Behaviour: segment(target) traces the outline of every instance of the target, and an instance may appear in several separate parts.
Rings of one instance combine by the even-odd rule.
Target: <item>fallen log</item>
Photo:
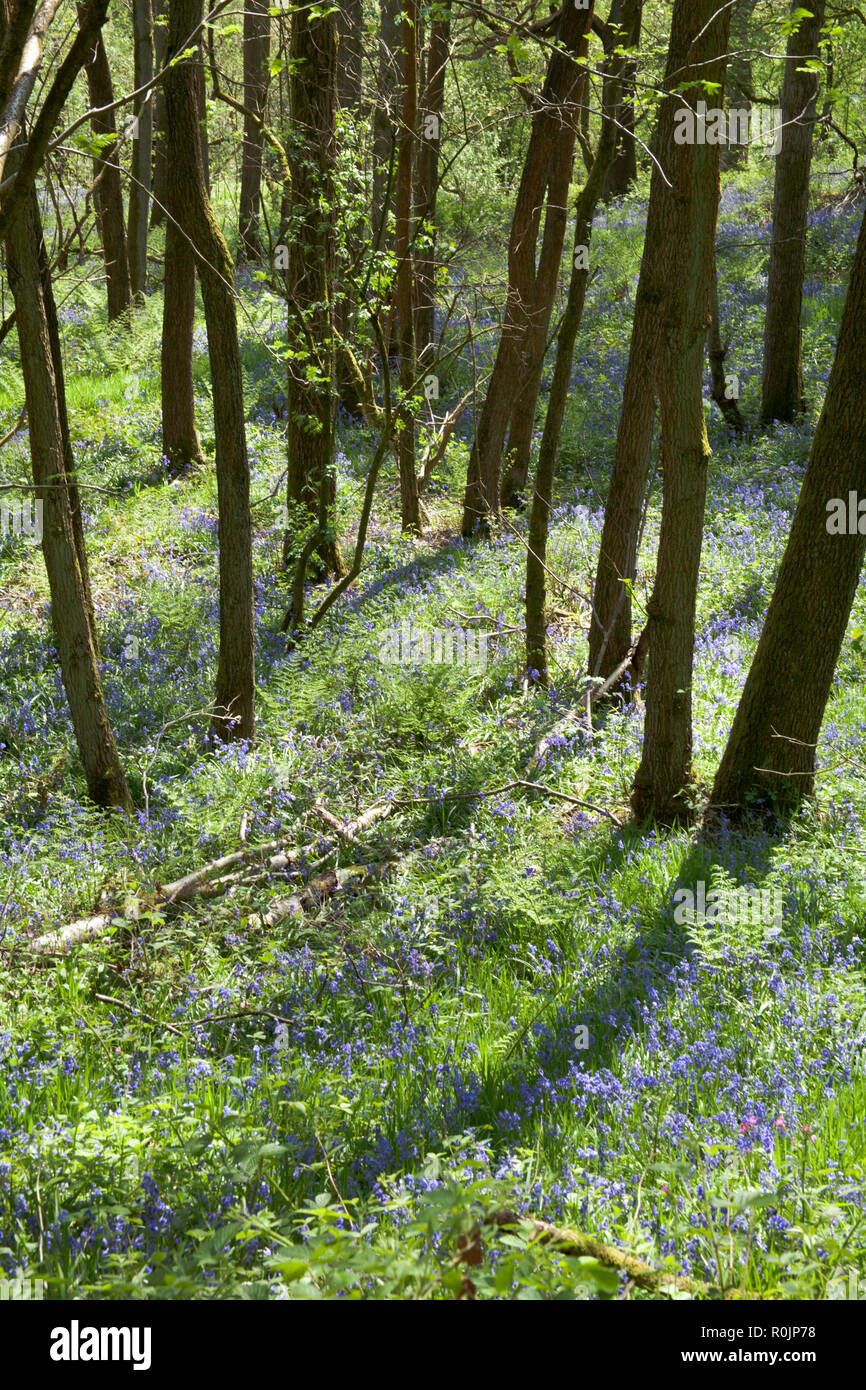
[[[377,822],[388,817],[394,808],[394,803],[383,803],[372,807],[352,822],[345,822],[331,812],[319,802],[315,802],[312,808],[313,813],[342,839],[347,843],[354,843],[360,834]]]
[[[554,1246],[564,1255],[576,1257],[591,1257],[607,1267],[623,1272],[634,1285],[648,1292],[663,1293],[667,1290],[715,1299],[738,1300],[744,1296],[738,1287],[721,1290],[716,1286],[665,1270],[655,1268],[630,1252],[611,1246],[570,1228],[562,1228],[534,1218],[521,1216],[507,1209],[498,1209],[484,1217],[480,1225],[490,1225],[500,1228],[530,1226],[534,1242]],[[480,1233],[480,1226],[474,1229]]]
[[[314,865],[308,863],[309,856],[320,844],[313,843],[295,850],[284,840],[277,840],[225,855],[167,884],[156,881],[152,895],[129,899],[122,909],[105,911],[43,934],[26,944],[25,949],[36,954],[63,953],[75,944],[101,936],[120,916],[129,923],[138,920],[145,906],[172,907],[198,896],[216,896],[236,886],[257,887],[274,875],[293,871],[293,866],[305,864],[308,870],[321,866],[321,860]],[[281,915],[273,917],[277,904],[263,917],[255,919],[270,926],[295,911],[306,912],[325,893],[337,891],[359,870],[353,868],[326,873],[289,897],[277,901],[289,905]],[[391,813],[394,803],[379,803],[348,824],[326,811],[327,822],[342,840],[352,844],[362,832]],[[314,811],[321,813],[325,809],[314,803]]]

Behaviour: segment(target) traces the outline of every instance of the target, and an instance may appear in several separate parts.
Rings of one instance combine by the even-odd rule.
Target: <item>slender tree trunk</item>
[[[660,239],[649,218],[658,216],[651,197],[641,267],[636,295],[628,362],[593,592],[593,608],[590,622],[588,663],[590,674],[607,679],[624,659],[632,645],[632,606],[629,585],[635,580],[641,517],[647,489],[656,400],[655,365],[659,339],[661,306],[669,277],[668,264],[672,251]],[[659,176],[654,165],[653,181]]]
[[[135,122],[132,139],[132,164],[129,173],[129,205],[126,226],[126,246],[129,256],[129,279],[136,300],[144,296],[147,288],[147,225],[150,215],[150,183],[153,159],[153,92],[135,102]],[[132,29],[136,89],[153,80],[153,17],[149,0],[132,0]]]
[[[634,111],[634,85],[637,73],[636,62],[627,63],[624,76],[626,95],[620,110],[616,152],[606,175],[602,195],[602,199],[606,202],[625,195],[637,177],[636,145],[634,133],[635,118]],[[625,37],[622,41],[631,49],[639,44],[642,19],[642,3],[635,8],[629,24],[624,25],[623,16],[625,9],[624,0],[613,0],[610,11],[609,24],[625,27]]]
[[[6,242],[10,285],[14,296],[29,425],[34,482],[42,509],[42,545],[51,596],[54,635],[76,740],[90,797],[100,806],[117,807],[131,814],[133,807],[105,706],[85,570],[82,574],[79,545],[83,548],[83,535],[76,536],[73,499],[67,485],[68,445],[61,420],[60,392],[43,292],[44,251],[36,193],[31,190],[25,207],[13,223]]]
[[[416,32],[418,9],[416,0],[403,0],[403,102],[400,129],[395,214],[395,251],[398,265],[397,276],[396,314],[398,322],[400,365],[400,388],[404,398],[397,438],[397,449],[400,484],[402,530],[420,535],[422,528],[416,468],[415,432],[414,413],[409,395],[417,374],[414,326],[414,273],[412,249],[412,192],[417,100]]]
[[[678,260],[664,303],[657,376],[661,423],[660,456],[664,487],[661,526],[655,583],[648,609],[647,637],[649,654],[643,751],[631,796],[635,816],[669,823],[691,817],[686,798],[692,779],[692,676],[695,616],[709,458],[703,403],[703,364],[710,303],[719,190],[719,148],[706,142],[674,144],[674,101],[666,97],[661,107],[659,152],[673,187],[657,181],[651,194],[661,202],[658,231],[676,251]],[[675,0],[668,72],[675,68],[688,95],[678,97],[695,105],[696,80],[711,82],[721,106],[728,49],[730,8],[718,9],[717,0]]]
[[[167,193],[167,167],[163,85],[161,82],[154,90],[153,100],[152,169],[152,200],[150,216],[150,227],[155,227],[164,223]],[[167,25],[166,0],[152,0],[154,25],[153,34],[155,72],[162,71],[165,61],[167,42]]]
[[[753,88],[751,38],[751,24],[757,0],[736,0],[731,17],[730,52],[726,85],[726,106],[728,110],[746,111],[751,114],[751,95]],[[749,144],[745,142],[730,143],[724,138],[720,150],[720,166],[723,171],[748,165]]]
[[[811,157],[819,78],[816,72],[802,69],[805,60],[819,56],[819,33],[824,20],[825,0],[812,0],[810,16],[803,18],[788,42],[782,101],[781,147],[776,158],[772,238],[768,276],[761,411],[761,424],[793,420],[804,408],[801,353],[801,318]],[[794,0],[793,9],[804,9]]]
[[[92,133],[98,137],[113,137],[94,161],[94,175],[98,180],[94,195],[97,218],[107,282],[108,315],[109,323],[130,312],[132,306],[132,292],[127,249],[116,125],[114,111],[95,113],[91,119]],[[111,76],[103,38],[100,33],[95,43],[92,57],[86,68],[89,100],[92,108],[110,106],[114,99]],[[84,11],[84,5],[78,4],[79,19]]]
[[[584,52],[594,7],[584,10],[565,5],[558,26],[559,47],[552,54],[542,92],[532,122],[529,144],[513,216],[508,255],[508,288],[503,326],[498,351],[470,454],[461,530],[467,538],[479,528],[483,534],[498,511],[501,456],[515,399],[534,367],[531,351],[527,352],[528,362],[521,361],[544,294],[537,296],[535,252],[546,192],[553,177],[559,178],[563,169],[570,170],[576,133],[577,109],[585,79],[570,55]],[[563,198],[549,220],[551,235],[558,234],[560,256],[567,220]],[[546,286],[550,284],[550,258],[545,265]]]
[[[344,0],[337,13],[337,20],[339,39],[337,73],[337,95],[340,108],[344,111],[359,112],[362,98],[363,46],[363,0]]]
[[[572,155],[563,151],[562,158],[554,163],[547,192],[547,206],[544,230],[532,294],[531,310],[521,354],[521,384],[512,410],[506,452],[507,465],[501,488],[502,507],[515,507],[527,485],[538,397],[543,373],[547,339],[557,284],[567,221],[567,199],[571,175]]]
[[[417,240],[428,249],[419,252],[416,264],[416,349],[418,360],[422,364],[432,359],[434,350],[435,292],[436,199],[438,190],[442,116],[444,107],[445,81],[450,52],[451,30],[451,0],[444,0],[434,7],[427,60],[427,75],[422,103],[417,174],[417,212],[420,234]]]
[[[632,608],[630,587],[636,576],[638,538],[648,482],[657,389],[657,360],[665,300],[673,278],[680,275],[678,247],[668,240],[663,213],[665,178],[654,161],[643,253],[636,295],[628,362],[598,559],[589,636],[589,674],[607,679],[626,657],[632,646]],[[654,160],[666,165],[660,141],[664,135],[670,149],[676,149],[670,124],[680,99],[674,96],[665,101],[670,114],[665,132],[658,125],[653,144]],[[669,56],[665,85],[667,91],[675,90],[681,79]]]
[[[34,213],[43,310],[48,334],[62,444],[66,485],[72,529],[87,614],[92,633],[93,647],[97,662],[102,660],[95,615],[84,535],[82,513],[70,433],[61,342],[56,304],[53,293],[52,274],[47,254],[37,205]]]
[[[261,189],[263,140],[261,127],[251,114],[244,117],[239,220],[238,259],[257,260],[263,256],[259,223],[259,205]],[[243,39],[244,104],[252,114],[263,116],[267,93],[268,59],[270,44],[270,19],[267,0],[247,0],[244,10]]]
[[[287,317],[291,355],[288,362],[288,472],[287,495],[289,525],[284,535],[283,564],[305,548],[311,529],[320,530],[320,500],[324,489],[324,513],[329,534],[318,536],[315,553],[320,561],[315,578],[346,573],[336,534],[336,481],[334,451],[336,398],[334,384],[335,358],[333,291],[335,256],[336,63],[337,32],[334,14],[313,18],[302,10],[295,18],[291,48],[290,109],[294,137],[290,154],[292,169],[292,215],[287,282]]]
[[[161,187],[162,205],[166,211],[163,311],[163,327],[161,345],[161,402],[163,453],[174,471],[204,463],[195,418],[193,355],[196,302],[196,256],[189,237],[183,228],[183,208],[187,193],[178,162],[189,134],[180,127],[168,128],[163,98],[160,140],[162,167]],[[200,62],[194,62],[192,79],[198,85],[204,84]],[[163,27],[161,42],[163,64],[167,55],[168,29]]]
[[[132,294],[139,299],[146,293],[147,271],[147,250],[152,161],[153,108],[152,92],[135,102],[134,111],[136,125],[133,137],[127,237]],[[151,81],[154,75],[153,20],[150,0],[133,0],[134,80],[136,89]]]
[[[207,328],[213,399],[219,518],[220,636],[213,733],[220,738],[255,739],[253,589],[249,472],[245,432],[243,386],[233,285],[233,264],[207,195],[200,131],[199,62],[190,59],[177,63],[165,77],[165,93],[173,204],[179,208],[181,226],[194,245],[201,282]],[[188,37],[203,16],[202,0],[170,0],[169,57],[184,50]]]
[[[739,408],[734,382],[727,379],[731,374],[725,374],[724,365],[727,349],[722,341],[718,292],[718,273],[715,255],[711,286],[710,322],[708,342],[708,355],[711,377],[711,395],[727,423],[737,432],[745,430],[745,422]]]
[[[368,237],[363,155],[366,148],[365,114],[362,110],[363,96],[363,45],[364,33],[362,0],[350,0],[337,13],[338,39],[337,64],[337,103],[342,116],[341,137],[354,157],[354,167],[347,190],[347,206],[343,218],[344,233],[333,279],[334,321],[338,343],[347,345],[352,335],[359,267],[362,263],[365,241]],[[348,367],[346,352],[341,345],[336,355],[338,401],[349,414],[360,415],[363,409],[356,376]]]
[[[866,553],[866,397],[862,388],[863,363],[866,358],[866,220],[860,232],[824,406],[817,425],[795,515],[765,621],[713,787],[712,804],[719,808],[746,808],[752,799],[773,801],[787,810],[795,807],[814,790],[815,749]],[[848,524],[836,527],[840,510]]]
[[[546,554],[555,466],[568,393],[575,344],[582,316],[589,273],[589,254],[593,217],[617,143],[617,121],[620,110],[622,59],[611,58],[608,64],[610,75],[604,82],[605,103],[602,127],[592,167],[576,201],[574,248],[567,302],[558,335],[553,376],[540,449],[529,524],[526,577],[526,655],[530,678],[544,685],[548,684],[546,625]],[[625,11],[627,19],[632,8],[639,8],[640,0],[626,0]]]
[[[0,33],[0,109],[4,108],[14,84],[37,8],[37,0],[3,0],[0,4],[0,18],[2,22]],[[52,0],[43,9],[43,22],[39,26],[43,38],[54,17],[58,6]],[[31,63],[34,79],[43,55],[32,49],[31,54]],[[24,99],[24,106],[32,90],[31,86]],[[16,132],[9,130],[8,135],[14,138]]]
[[[373,181],[371,215],[371,225],[374,242],[384,248],[389,245],[387,230],[388,208],[385,203],[389,168],[394,144],[400,88],[402,26],[402,0],[380,0],[380,19],[377,92],[373,112]]]

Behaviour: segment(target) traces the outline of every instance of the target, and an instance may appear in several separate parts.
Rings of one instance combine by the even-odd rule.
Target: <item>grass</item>
[[[610,211],[597,243],[621,275],[625,310],[612,312],[606,273],[594,283],[576,359],[549,565],[564,581],[554,598],[552,690],[525,691],[520,640],[525,524],[489,546],[455,540],[459,482],[471,420],[449,454],[428,541],[400,538],[385,474],[362,579],[300,648],[288,653],[278,630],[289,592],[278,566],[283,424],[272,410],[280,375],[266,344],[274,307],[254,283],[245,289],[244,342],[253,473],[259,736],[255,747],[212,748],[205,739],[216,659],[216,489],[210,465],[172,484],[160,466],[157,357],[159,295],[153,295],[128,347],[108,340],[95,303],[64,322],[75,450],[86,491],[86,522],[110,713],[139,811],[134,826],[88,809],[52,645],[41,556],[22,539],[3,542],[0,623],[0,1055],[0,1264],[47,1280],[49,1296],[454,1298],[470,1275],[478,1298],[610,1297],[622,1282],[597,1262],[527,1245],[527,1231],[485,1233],[482,1263],[466,1264],[478,1215],[498,1204],[574,1227],[662,1268],[761,1298],[850,1298],[863,1276],[864,1162],[864,657],[854,631],[866,625],[861,589],[822,732],[818,801],[784,832],[762,824],[716,834],[639,832],[525,788],[474,796],[524,777],[624,815],[643,733],[639,701],[606,709],[592,734],[576,725],[530,768],[537,741],[571,706],[585,656],[585,625],[569,586],[587,589],[594,565],[640,246],[638,202]],[[714,455],[698,610],[694,717],[697,774],[707,793],[771,592],[815,422],[731,443],[708,405]],[[329,849],[309,811],[317,798],[347,818],[386,796],[400,804],[356,849],[331,853],[331,865],[366,865],[364,885],[268,930],[258,916],[286,884],[198,901],[171,915],[155,905],[152,887],[238,846],[242,820],[251,843],[281,836],[298,848],[297,869]],[[813,226],[803,348],[817,407],[830,366],[855,218],[821,210]],[[750,246],[721,263],[722,303],[748,415],[760,384],[760,252]],[[377,658],[383,632],[407,619],[418,629],[482,625],[492,633],[486,670],[385,665]],[[678,925],[674,893],[699,881],[780,889],[782,925]],[[61,958],[33,958],[15,948],[22,939],[138,894],[143,915]],[[369,431],[342,426],[338,464],[344,538],[350,541],[371,443]],[[719,237],[758,241],[768,212],[743,174],[727,188]],[[660,513],[654,495],[635,600],[648,594]],[[4,449],[5,481],[27,477],[26,434]],[[200,432],[210,448],[204,339],[199,341]],[[14,362],[5,363],[2,428],[17,415]]]

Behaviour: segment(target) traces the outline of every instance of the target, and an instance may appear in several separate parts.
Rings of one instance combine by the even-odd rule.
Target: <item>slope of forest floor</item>
[[[639,260],[643,206],[636,198],[601,216],[594,239],[605,272],[593,285],[578,349],[551,543],[553,689],[524,686],[522,632],[526,517],[489,545],[454,539],[471,416],[466,417],[427,499],[433,525],[424,541],[399,537],[394,470],[383,478],[362,578],[293,652],[279,632],[289,586],[278,565],[284,440],[274,304],[253,280],[242,291],[256,542],[258,740],[255,747],[206,745],[217,646],[216,485],[212,467],[171,481],[160,463],[157,294],[125,343],[107,336],[95,286],[79,287],[63,312],[73,438],[86,494],[86,525],[110,713],[139,814],[133,827],[87,808],[52,641],[42,556],[25,538],[1,542],[0,638],[0,1265],[47,1278],[53,1296],[422,1297],[611,1294],[620,1283],[600,1262],[528,1244],[526,1231],[469,1238],[480,1212],[502,1206],[582,1231],[696,1280],[765,1297],[848,1297],[864,1266],[864,813],[866,809],[866,596],[860,588],[822,733],[818,800],[788,829],[648,834],[551,794],[579,798],[623,821],[643,735],[640,695],[568,726],[534,759],[539,740],[572,708],[585,665],[586,593],[594,569]],[[708,404],[713,457],[699,599],[694,711],[697,776],[708,792],[769,600],[830,364],[858,215],[828,204],[812,216],[803,347],[813,413],[803,426],[731,441]],[[276,880],[167,911],[147,902],[152,888],[246,844],[282,839],[299,852],[294,866],[358,867],[350,888],[270,928],[260,918],[288,882]],[[765,281],[767,194],[742,180],[727,187],[719,227],[722,316],[747,415],[756,413]],[[675,892],[698,883],[779,890],[781,920],[720,930],[674,920]],[[417,631],[486,631],[487,665],[392,664],[381,658],[390,631],[407,622]],[[137,895],[143,915],[61,956],[33,957],[26,939]],[[374,433],[343,420],[338,464],[344,544],[349,548]],[[312,808],[317,800],[346,821],[388,799],[391,815],[336,851]],[[20,383],[7,339],[0,386],[3,432],[17,417]],[[656,488],[643,542],[638,615],[651,583],[660,501]],[[212,452],[204,333],[198,330],[198,400],[204,449]],[[2,482],[27,480],[25,431],[3,449]]]

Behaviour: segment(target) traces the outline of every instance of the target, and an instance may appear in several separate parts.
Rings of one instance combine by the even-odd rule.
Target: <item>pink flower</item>
[[[756,1115],[751,1115],[746,1118],[739,1127],[739,1134],[746,1134],[758,1124],[758,1120]]]
[[[780,1130],[785,1130],[786,1127],[785,1122],[784,1115],[779,1115],[774,1123],[774,1127]]]

